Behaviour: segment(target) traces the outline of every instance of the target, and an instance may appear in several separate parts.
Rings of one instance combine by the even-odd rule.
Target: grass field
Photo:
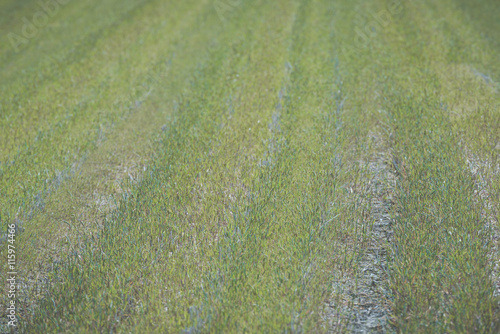
[[[0,251],[2,292],[0,296],[0,333],[350,333],[500,333],[500,7],[495,0],[472,1],[458,0],[289,0],[200,0],[168,1],[152,0],[62,1],[5,0],[0,3]]]

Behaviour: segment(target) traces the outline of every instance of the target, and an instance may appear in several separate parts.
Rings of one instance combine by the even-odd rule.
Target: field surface
[[[500,8],[498,1],[434,0],[181,0],[85,0],[5,0],[0,2],[0,333],[500,333]]]

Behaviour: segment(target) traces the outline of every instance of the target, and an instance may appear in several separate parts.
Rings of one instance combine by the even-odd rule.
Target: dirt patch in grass
[[[369,166],[365,189],[361,190],[367,193],[371,209],[368,219],[362,224],[368,227],[367,240],[361,244],[363,248],[359,253],[359,257],[355,271],[337,280],[334,289],[336,293],[340,293],[343,297],[341,301],[330,302],[328,316],[333,332],[344,331],[355,333],[384,333],[390,328],[391,306],[391,296],[387,281],[387,260],[388,250],[392,237],[392,226],[393,220],[391,215],[392,195],[395,185],[395,175],[391,172],[390,153],[378,142],[377,151],[371,158]],[[379,136],[371,136],[376,142]]]
[[[481,215],[485,222],[485,230],[487,239],[490,243],[490,252],[488,256],[490,260],[492,269],[491,278],[495,285],[494,296],[500,296],[500,229],[499,220],[500,216],[499,207],[500,164],[495,165],[487,159],[482,159],[477,155],[472,153],[466,149],[466,161],[470,172],[475,180],[474,198],[481,204],[482,208]]]

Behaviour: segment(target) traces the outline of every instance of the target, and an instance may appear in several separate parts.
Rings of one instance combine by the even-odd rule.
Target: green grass
[[[348,332],[353,330],[367,268],[363,267],[374,238],[373,193],[369,190],[375,178],[374,163],[394,174],[396,186],[384,185],[384,201],[391,201],[392,237],[384,242],[386,272],[382,285],[389,321],[381,330],[391,332],[467,333],[500,331],[498,284],[500,179],[498,169],[500,107],[496,7],[493,1],[482,1],[477,7],[459,0],[411,2],[378,1],[245,1],[228,5],[224,18],[218,14],[215,1],[146,1],[68,2],[17,54],[11,47],[1,48],[0,161],[0,218],[3,233],[12,222],[19,226],[16,238],[18,282],[17,301],[20,331],[29,333],[92,332],[229,332]],[[1,6],[0,29],[8,47],[7,32],[21,32],[23,17],[30,17],[39,9],[34,1],[7,1]],[[2,315],[9,299],[2,293]],[[3,241],[0,254],[6,260],[7,248]],[[5,281],[7,270],[1,270],[0,279]],[[8,331],[3,317],[1,331]]]

